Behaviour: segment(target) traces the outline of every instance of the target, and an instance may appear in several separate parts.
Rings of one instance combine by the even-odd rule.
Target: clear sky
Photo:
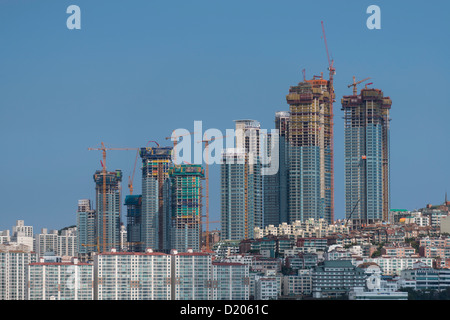
[[[88,147],[98,147],[102,141],[109,147],[140,147],[155,139],[162,145],[172,145],[166,138],[176,128],[193,130],[194,120],[203,120],[203,128],[233,129],[235,119],[259,119],[263,128],[274,128],[274,112],[289,109],[285,98],[290,86],[302,81],[304,68],[308,78],[326,71],[328,65],[321,25],[324,20],[329,48],[336,66],[335,86],[337,101],[335,105],[335,217],[344,218],[343,122],[340,99],[352,91],[347,86],[355,75],[357,79],[371,77],[371,82],[393,100],[391,115],[391,207],[411,210],[443,202],[446,191],[450,192],[449,150],[450,84],[449,3],[445,1],[291,1],[227,1],[193,0],[187,1],[117,0],[0,0],[0,230],[10,229],[19,218],[39,232],[41,228],[56,229],[76,224],[77,199],[94,198],[93,172],[100,168],[101,151],[88,151]],[[127,195],[127,180],[133,169],[135,155],[134,151],[110,151],[107,155],[107,166],[109,170],[122,169],[124,173],[123,195]],[[220,212],[219,170],[217,166],[211,166],[210,220],[218,220]],[[381,30],[368,30],[366,8],[373,3],[381,8]],[[69,30],[66,25],[68,6],[75,4],[81,8],[81,30]],[[140,193],[140,172],[137,168],[135,178],[135,194]]]

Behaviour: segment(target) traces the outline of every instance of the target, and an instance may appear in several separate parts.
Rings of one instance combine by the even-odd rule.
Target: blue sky
[[[392,208],[414,209],[443,202],[445,192],[450,191],[449,156],[449,55],[450,51],[448,22],[450,5],[443,1],[420,2],[416,1],[230,1],[76,0],[0,0],[0,177],[0,230],[10,229],[19,218],[39,232],[40,228],[56,229],[75,224],[77,199],[94,198],[93,172],[100,168],[101,152],[88,151],[88,147],[98,147],[102,141],[109,147],[140,147],[155,139],[162,145],[171,145],[165,138],[177,127],[192,130],[195,120],[203,120],[203,128],[233,129],[235,119],[247,118],[259,120],[264,128],[273,128],[274,112],[288,109],[285,98],[290,86],[302,81],[302,68],[308,77],[327,71],[327,60],[321,26],[324,20],[328,43],[336,67],[335,86],[337,101],[335,105],[335,217],[344,218],[343,124],[340,98],[352,92],[347,86],[355,75],[358,80],[367,77],[393,101],[391,113],[391,188]],[[123,195],[127,194],[126,182],[133,168],[135,156],[134,151],[110,151],[107,156],[108,169],[122,169],[124,174]],[[218,166],[211,168],[210,220],[219,220],[220,206]],[[66,28],[67,7],[73,3],[81,8],[81,30],[70,30]],[[373,3],[381,8],[381,30],[368,30],[366,8]],[[135,194],[140,191],[139,170],[135,170]]]

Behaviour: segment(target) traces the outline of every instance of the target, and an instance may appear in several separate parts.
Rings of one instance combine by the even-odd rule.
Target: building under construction
[[[196,251],[201,251],[202,220],[202,181],[205,176],[205,172],[201,165],[176,165],[169,169],[170,185],[170,212],[171,228],[170,235],[171,249],[175,249],[180,252],[185,252],[189,249]]]
[[[125,205],[127,208],[127,241],[129,246],[128,250],[134,252],[141,251],[140,247],[141,241],[141,236],[142,214],[142,195],[127,195],[125,198]]]
[[[287,131],[287,171],[288,217],[289,223],[306,220],[312,218],[317,219],[322,218],[331,223],[334,218],[334,203],[333,199],[334,193],[333,179],[334,175],[333,162],[333,117],[332,104],[334,97],[334,91],[332,83],[321,76],[301,82],[296,86],[290,87],[286,100],[290,107]]]
[[[390,199],[389,172],[389,124],[390,120],[389,115],[392,102],[389,97],[384,97],[382,90],[370,88],[363,88],[358,96],[354,88],[354,94],[342,97],[342,108],[344,112],[345,148],[345,202],[346,220],[351,221],[354,228],[379,221],[387,221],[389,213]]]
[[[148,248],[161,251],[166,250],[170,250],[169,234],[170,224],[167,220],[167,206],[169,178],[169,171],[172,161],[172,147],[148,147],[140,149],[140,156],[142,159],[142,198],[141,229],[141,250]]]
[[[120,244],[120,230],[121,208],[121,190],[122,170],[110,171],[97,170],[93,176],[95,182],[96,198],[97,228],[96,226],[97,238],[97,244],[98,252],[102,252],[109,251],[113,248],[119,248]]]

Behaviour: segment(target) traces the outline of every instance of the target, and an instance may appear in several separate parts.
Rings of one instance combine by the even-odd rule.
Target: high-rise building
[[[112,248],[118,248],[120,245],[120,230],[121,208],[121,192],[122,170],[117,170],[114,172],[107,172],[105,173],[101,170],[97,170],[93,176],[96,186],[96,194],[97,232],[98,250],[101,252],[108,251]]]
[[[267,136],[267,155],[273,161],[278,161],[278,171],[274,174],[263,175],[264,203],[264,226],[268,226],[271,225],[276,226],[282,223],[288,222],[288,184],[287,180],[288,176],[287,163],[287,136],[289,124],[289,112],[283,111],[278,111],[275,116],[275,129],[278,130],[278,137],[277,144],[272,145],[275,136],[270,133]],[[277,147],[278,155],[273,154],[272,149],[273,147]],[[272,157],[277,157],[277,159],[272,159]]]
[[[334,220],[333,187],[333,154],[332,150],[333,136],[333,121],[332,106],[334,91],[328,80],[314,77],[314,79],[301,82],[296,86],[291,86],[286,99],[290,107],[290,112],[287,132],[288,152],[287,166],[288,174],[288,204],[289,224],[297,220],[302,221],[311,218],[318,219],[322,218],[330,223]]]
[[[212,257],[210,254],[201,252],[193,252],[193,250],[188,250],[188,252],[178,252],[174,249],[171,254],[172,258],[172,280],[173,284],[172,289],[172,300],[211,300],[212,292]]]
[[[11,243],[22,244],[27,246],[31,249],[30,250],[34,251],[34,238],[33,227],[31,226],[25,226],[24,221],[25,220],[16,220],[16,225],[12,227],[12,232]]]
[[[249,290],[250,285],[249,276],[249,266],[241,263],[219,262],[212,262],[212,277],[213,281],[212,300],[249,300],[250,293]]]
[[[96,251],[97,240],[96,227],[97,222],[96,217],[96,213],[93,209],[91,204],[91,200],[87,199],[82,199],[78,201],[77,218],[77,231],[78,251],[79,255],[85,258],[89,256],[89,254]]]
[[[171,255],[165,254],[148,249],[144,252],[118,252],[114,250],[96,255],[94,259],[95,277],[95,300],[170,300],[171,296]]]
[[[168,206],[169,176],[169,169],[171,165],[172,151],[173,147],[140,148],[140,156],[142,159],[142,202],[141,225],[141,251],[150,248],[154,250],[170,250],[169,230],[170,226],[168,219]]]
[[[170,205],[171,227],[170,232],[171,248],[181,252],[185,252],[189,249],[196,251],[201,250],[201,242],[202,226],[201,222],[202,212],[202,182],[205,172],[201,165],[186,165],[177,165],[169,169],[170,183]]]
[[[0,250],[0,300],[27,300],[27,287],[28,265],[36,261],[36,254],[33,252],[18,250],[15,248],[8,249],[4,248]]]
[[[353,226],[358,226],[388,219],[390,201],[389,178],[389,114],[392,102],[389,97],[384,97],[382,90],[370,88],[363,88],[359,95],[343,96],[342,101],[342,108],[344,112],[345,156],[345,208],[346,218],[351,220]]]
[[[263,179],[261,173],[262,166],[260,159],[260,125],[258,121],[252,120],[236,120],[236,148],[229,148],[224,150],[222,154],[221,175],[221,225],[222,239],[227,240],[238,240],[253,238],[253,231],[255,227],[262,227],[263,223]]]
[[[133,252],[140,251],[141,234],[142,216],[142,195],[127,195],[125,199],[125,205],[127,208],[127,241],[129,246],[128,250]]]

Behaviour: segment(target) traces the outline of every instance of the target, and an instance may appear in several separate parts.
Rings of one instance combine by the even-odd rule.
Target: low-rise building
[[[347,260],[327,260],[312,270],[312,292],[314,298],[339,298],[346,297],[350,291],[356,288],[364,288],[366,277],[364,270],[353,265],[351,261]]]

